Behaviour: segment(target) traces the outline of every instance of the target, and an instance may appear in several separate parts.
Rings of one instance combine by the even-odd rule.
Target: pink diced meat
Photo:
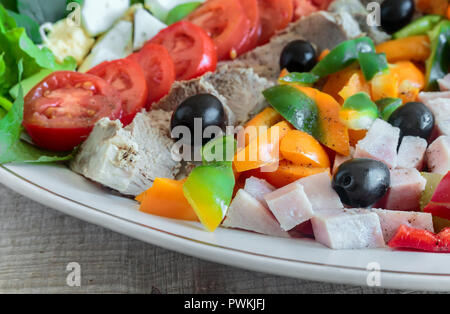
[[[423,169],[424,162],[424,158],[425,154],[428,144],[426,140],[419,137],[405,136],[403,139],[399,149],[398,156],[398,163],[397,167],[407,169],[414,168],[420,171]]]
[[[420,200],[422,192],[425,190],[426,182],[417,169],[396,169],[391,171],[391,186],[385,198],[385,203],[382,207],[389,210],[414,211],[418,211],[420,208]]]
[[[386,243],[390,241],[396,233],[401,225],[405,225],[414,228],[418,229],[427,230],[434,233],[433,219],[431,214],[427,213],[412,212],[402,211],[395,211],[379,209],[372,209],[372,211],[378,215],[380,219],[380,222],[384,238]]]
[[[394,169],[397,165],[397,150],[400,137],[400,129],[395,127],[383,120],[377,119],[373,124],[369,130],[366,137],[357,143],[356,147],[355,158],[368,158],[380,161],[386,164],[389,168]]]
[[[440,88],[441,91],[450,91],[450,74],[449,74],[442,79],[439,79],[438,81]]]
[[[369,211],[363,212],[357,212],[342,210],[340,211],[321,212],[311,219],[316,241],[332,249],[339,250],[355,249],[378,248],[386,247],[382,232],[379,218],[377,214]]]
[[[277,237],[290,237],[288,233],[282,230],[278,222],[270,211],[248,193],[246,191],[241,189],[236,195],[228,210],[227,215],[222,225],[223,227],[240,229]]]
[[[352,159],[355,153],[355,150],[352,146],[350,149],[350,154],[349,156],[345,156],[338,154],[336,154],[336,155],[333,167],[333,174],[335,174],[338,170],[339,167],[344,163]]]
[[[450,91],[445,91],[447,92],[421,92],[419,95],[419,100],[427,106],[429,107],[429,102],[440,98],[450,98]]]
[[[302,185],[298,184],[292,184],[266,195],[265,198],[270,209],[279,222],[283,230],[287,231],[291,230],[302,223],[311,219],[314,214],[311,203],[310,203]]]
[[[299,184],[303,186],[305,192],[312,206],[313,211],[316,212],[326,210],[344,209],[344,207],[341,201],[339,196],[336,192],[332,187],[332,183],[330,175],[328,171],[322,173],[306,177],[299,180],[294,183]]]
[[[274,187],[266,181],[262,179],[260,179],[253,177],[251,177],[246,180],[246,184],[245,185],[244,190],[256,199],[263,205],[268,208],[268,206],[264,197],[266,195],[276,190],[276,188]]]
[[[427,161],[429,170],[433,173],[437,173],[445,175],[450,171],[450,136],[441,136],[434,141],[428,148],[426,154]]]
[[[444,135],[450,136],[450,98],[438,98],[429,101],[427,105],[429,109],[433,112],[435,119],[435,126],[437,130],[437,136]]]

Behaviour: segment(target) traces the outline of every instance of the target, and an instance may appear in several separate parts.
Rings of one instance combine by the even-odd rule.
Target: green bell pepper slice
[[[353,63],[357,61],[360,53],[375,53],[376,49],[373,40],[368,37],[362,37],[352,40],[346,41],[340,44],[336,47],[322,60],[315,66],[311,72],[312,73],[320,78],[322,78],[342,70],[349,66]]]
[[[237,143],[233,135],[230,135],[217,138],[207,143],[202,149],[202,159],[204,165],[213,164],[219,164],[224,165],[231,166],[232,163],[237,150]]]
[[[426,63],[426,67],[427,90],[438,90],[439,88],[437,80],[442,78],[446,76],[448,72],[450,65],[450,20],[445,20],[438,24],[435,28],[430,34],[431,46],[431,54],[429,58]]]
[[[196,167],[189,176],[183,187],[183,191],[186,198],[207,230],[213,232],[219,227],[226,215],[228,208],[231,203],[235,185],[235,177],[231,166],[213,164]]]
[[[309,87],[313,86],[319,79],[319,77],[312,73],[304,73],[292,72],[285,76],[280,78],[277,82],[281,85],[291,84]]]
[[[443,18],[442,16],[438,15],[427,15],[418,19],[406,26],[402,29],[394,34],[393,37],[395,39],[399,39],[414,36],[422,35],[426,34],[434,28]]]
[[[398,98],[385,98],[376,102],[377,105],[379,109],[380,115],[380,116],[383,120],[388,121],[391,115],[399,108],[403,105],[403,103],[402,99]]]
[[[359,53],[358,58],[359,63],[362,71],[365,78],[368,82],[372,80],[374,76],[381,72],[389,71],[388,60],[387,62],[386,54],[382,53],[383,54],[379,54],[372,52],[367,53]]]
[[[379,116],[378,108],[376,104],[373,102],[368,94],[363,92],[360,92],[348,98],[343,105],[340,114],[341,119],[347,126],[349,128],[353,130],[367,130]]]
[[[263,91],[263,94],[266,99],[275,110],[297,129],[308,133],[313,136],[317,134],[319,111],[317,105],[314,100],[298,89],[289,85],[279,85]]]

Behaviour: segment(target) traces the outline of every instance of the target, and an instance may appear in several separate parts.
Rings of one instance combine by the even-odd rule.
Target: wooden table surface
[[[340,285],[291,279],[247,271],[200,260],[144,243],[62,214],[25,198],[0,185],[0,293],[186,293],[250,293],[254,294],[267,293],[389,293],[397,291]],[[81,270],[81,287],[70,288],[65,282],[69,273],[66,269],[67,265],[73,262],[79,263]]]

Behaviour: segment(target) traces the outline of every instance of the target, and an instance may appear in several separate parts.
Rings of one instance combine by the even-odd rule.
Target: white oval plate
[[[450,255],[413,252],[394,252],[387,249],[348,251],[333,251],[311,240],[274,238],[236,230],[220,229],[213,233],[209,233],[203,230],[200,224],[162,218],[139,212],[135,201],[116,195],[112,192],[77,175],[63,165],[10,165],[0,167],[0,182],[27,197],[64,213],[146,242],[195,257],[215,262],[266,273],[304,279],[366,286],[375,283],[379,277],[381,287],[414,290],[450,291]],[[381,269],[380,275],[372,271],[378,264]]]

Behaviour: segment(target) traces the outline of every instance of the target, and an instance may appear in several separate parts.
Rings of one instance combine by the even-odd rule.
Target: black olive
[[[412,102],[406,104],[398,109],[393,113],[389,119],[389,123],[394,126],[400,128],[401,132],[401,139],[405,136],[412,136],[419,137],[423,138],[427,140],[431,135],[434,128],[435,122],[434,116],[432,112],[422,103],[418,102]]]
[[[366,208],[375,204],[385,196],[390,186],[390,173],[389,169],[384,163],[370,159],[353,159],[341,165],[338,170],[333,179],[333,187],[340,197],[342,202],[346,205],[355,208]]]
[[[415,5],[413,0],[387,0],[382,3],[381,8],[381,26],[387,33],[392,34],[398,31],[410,23],[413,17],[415,10]]]
[[[286,45],[281,54],[280,61],[280,69],[286,69],[290,72],[308,72],[312,70],[316,63],[317,57],[316,52],[314,48],[309,42],[302,40],[293,41]]]
[[[179,126],[186,126],[190,131],[191,137],[182,139],[184,144],[195,146],[194,145],[198,143],[195,140],[195,136],[201,137],[201,140],[197,138],[197,141],[204,145],[209,142],[212,138],[208,138],[204,137],[204,132],[206,128],[213,126],[219,127],[224,132],[226,127],[226,114],[222,103],[218,98],[210,94],[198,94],[187,99],[179,105],[179,106],[175,111],[172,117],[171,124],[171,130]],[[195,118],[202,119],[202,128],[201,130],[202,134],[196,134],[195,125]],[[180,140],[183,135],[178,136],[175,133],[174,138]],[[198,129],[196,133],[200,133]]]

